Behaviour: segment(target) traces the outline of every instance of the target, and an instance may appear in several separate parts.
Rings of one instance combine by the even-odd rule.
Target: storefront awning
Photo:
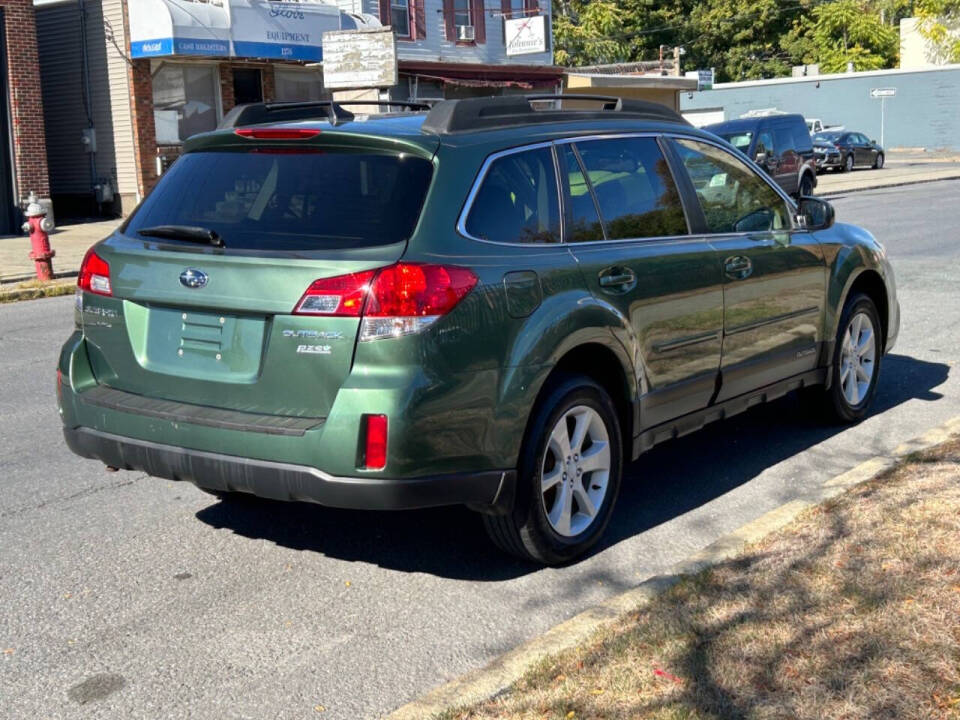
[[[356,27],[358,18],[344,14],[333,4],[302,2],[280,2],[273,0],[139,0],[128,4],[132,58],[172,56],[212,56],[317,61],[322,60],[322,33],[329,31]]]

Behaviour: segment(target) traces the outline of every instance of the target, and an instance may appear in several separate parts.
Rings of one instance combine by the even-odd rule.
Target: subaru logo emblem
[[[191,268],[187,268],[179,275],[180,283],[184,286],[193,289],[197,289],[205,287],[208,281],[208,275],[203,271]]]

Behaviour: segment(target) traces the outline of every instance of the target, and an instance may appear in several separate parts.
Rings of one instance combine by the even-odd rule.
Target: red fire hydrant
[[[53,223],[46,216],[46,212],[31,194],[31,201],[28,206],[25,213],[27,220],[22,226],[23,232],[29,232],[32,249],[29,256],[35,263],[36,278],[41,281],[49,281],[53,279],[52,259],[56,253],[51,248],[48,234],[53,228]]]

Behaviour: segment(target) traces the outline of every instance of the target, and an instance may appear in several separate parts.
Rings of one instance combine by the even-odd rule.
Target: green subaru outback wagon
[[[59,405],[67,444],[78,455],[163,478],[185,480],[226,500],[238,493],[345,508],[398,509],[464,504],[481,513],[493,542],[506,551],[550,565],[570,561],[598,542],[613,512],[625,464],[655,445],[799,388],[842,422],[864,417],[877,388],[882,357],[896,340],[900,322],[893,275],[882,246],[861,228],[835,223],[830,205],[812,197],[795,204],[745,156],[661,106],[608,98],[568,100],[543,96],[470,99],[363,116],[329,103],[245,106],[227,115],[221,129],[187,140],[183,153],[121,229],[89,250],[79,275],[75,331],[63,347],[58,370]]]

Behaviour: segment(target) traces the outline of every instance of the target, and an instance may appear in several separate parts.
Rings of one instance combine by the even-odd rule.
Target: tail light
[[[87,251],[81,264],[78,279],[78,286],[81,290],[105,296],[112,296],[109,264],[104,260],[92,248]]]
[[[308,289],[294,310],[294,314],[347,317],[363,317],[359,340],[366,341],[412,334],[422,330],[453,309],[476,286],[477,278],[469,269],[451,266],[428,264],[400,263],[377,270],[340,276],[316,281]]]
[[[273,140],[296,140],[307,139],[315,137],[321,133],[320,129],[300,128],[241,128],[234,131],[236,135],[246,138]]]
[[[387,416],[380,414],[363,415],[364,423],[364,447],[363,468],[369,470],[382,470],[386,465],[387,442],[388,428]]]
[[[318,280],[309,287],[293,313],[303,315],[316,315],[346,317],[361,317],[371,282],[376,272],[374,270]]]

